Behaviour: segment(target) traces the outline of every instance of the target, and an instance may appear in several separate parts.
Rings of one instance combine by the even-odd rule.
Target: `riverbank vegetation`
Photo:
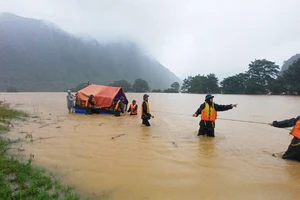
[[[79,195],[73,193],[71,187],[61,185],[53,176],[42,169],[32,165],[33,155],[26,162],[22,162],[14,158],[12,154],[8,153],[9,149],[12,149],[11,145],[19,141],[20,140],[12,140],[4,138],[0,134],[0,199],[5,200],[9,200],[13,199],[16,200],[39,199],[43,200],[58,199],[75,200],[80,199]],[[10,127],[14,126],[13,123],[14,120],[25,120],[29,115],[22,111],[18,111],[11,108],[3,102],[0,102],[0,132],[3,133],[9,131]]]

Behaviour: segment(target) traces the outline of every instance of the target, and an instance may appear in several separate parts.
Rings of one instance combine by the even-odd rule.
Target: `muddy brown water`
[[[300,163],[284,160],[279,157],[272,157],[272,153],[284,152],[292,138],[287,130],[271,127],[267,125],[232,121],[218,119],[216,123],[216,138],[197,137],[199,118],[191,117],[203,100],[205,95],[187,94],[150,94],[149,101],[151,110],[155,118],[150,120],[152,127],[143,127],[139,116],[123,116],[119,118],[108,115],[97,115],[87,116],[83,114],[68,114],[66,104],[66,93],[0,93],[0,100],[4,99],[16,108],[25,110],[38,118],[33,117],[27,122],[17,124],[7,136],[14,138],[23,138],[22,147],[25,151],[18,153],[26,157],[34,153],[34,163],[58,174],[64,183],[73,185],[80,193],[92,195],[97,199],[104,195],[108,199],[129,199],[133,200],[150,199],[255,199],[299,199],[300,183]],[[289,96],[256,96],[234,95],[215,95],[215,102],[221,104],[238,103],[238,108],[218,113],[219,118],[243,120],[267,123],[276,120],[286,119],[300,115],[300,98]],[[143,94],[134,94],[128,93],[129,100],[136,99],[140,107]],[[25,135],[31,133],[33,142],[24,139]]]

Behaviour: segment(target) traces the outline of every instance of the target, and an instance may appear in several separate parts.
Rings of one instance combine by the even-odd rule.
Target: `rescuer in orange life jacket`
[[[120,113],[124,113],[124,100],[125,100],[123,96],[119,99],[120,100],[116,99],[117,101],[115,105],[114,112],[114,116],[118,117],[121,116]]]
[[[285,119],[287,120],[279,121],[274,121],[268,125],[273,126],[279,128],[293,127],[293,128],[290,134],[294,136],[287,150],[282,156],[283,159],[287,159],[300,161],[300,116],[296,117],[298,118]]]
[[[137,115],[138,104],[137,106],[136,101],[137,100],[133,100],[131,105],[129,107],[128,112],[130,112],[130,115]]]
[[[214,104],[213,99],[215,97],[210,94],[207,94],[205,98],[205,102],[202,104],[200,106],[197,111],[192,115],[195,117],[196,117],[201,114],[201,120],[199,124],[200,126],[197,137],[198,136],[202,135],[206,135],[210,137],[215,137],[214,131],[215,125],[215,121],[217,117],[217,111],[226,111],[232,109],[233,107],[237,107],[237,104],[223,105]]]

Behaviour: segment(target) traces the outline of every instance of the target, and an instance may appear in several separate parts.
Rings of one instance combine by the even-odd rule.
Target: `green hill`
[[[8,13],[3,13],[0,17],[0,91],[5,91],[9,88],[15,88],[19,91],[63,91],[67,88],[71,88],[83,82],[89,81],[95,84],[109,84],[115,80],[119,80],[123,79],[132,83],[137,78],[141,78],[147,81],[151,88],[168,88],[174,81],[181,82],[180,79],[156,60],[148,56],[133,42],[124,42],[105,44],[101,44],[95,40],[85,40],[70,34],[62,30],[51,23],[35,19],[25,18]]]

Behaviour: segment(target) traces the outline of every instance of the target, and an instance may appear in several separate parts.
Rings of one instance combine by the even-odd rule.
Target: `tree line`
[[[180,91],[180,84],[177,82],[172,83],[170,86],[170,88],[163,90],[159,89],[155,89],[151,90],[147,81],[140,78],[137,79],[136,78],[133,84],[132,84],[125,80],[120,80],[114,81],[108,86],[121,87],[123,88],[124,92],[151,92],[149,91],[156,92],[177,93]],[[87,85],[87,83],[82,83],[73,88],[71,88],[71,91],[78,91],[86,87]]]
[[[219,84],[219,80],[213,72],[207,75],[201,75],[189,76],[183,80],[182,86],[177,82],[172,83],[169,88],[163,90],[161,89],[150,89],[148,82],[140,78],[136,79],[132,85],[127,80],[121,80],[113,81],[110,86],[122,87],[125,92],[153,92],[176,93],[180,92],[187,93],[197,93],[201,94],[210,93],[237,94],[300,94],[300,59],[294,61],[285,71],[280,71],[279,65],[274,64],[276,63],[265,59],[256,59],[250,63],[247,71],[243,73],[239,73],[235,75],[224,78]],[[77,91],[87,86],[85,85],[81,84],[72,90]]]
[[[300,59],[296,60],[289,66],[287,70],[281,71],[279,70],[279,66],[274,63],[276,62],[269,61],[265,59],[259,59],[250,62],[247,72],[237,74],[226,78],[221,81],[219,85],[219,79],[214,74],[204,75],[189,76],[188,78],[184,79],[182,87],[183,92],[192,93],[212,93],[235,94],[291,94],[300,95]]]
[[[179,93],[180,89],[180,84],[177,82],[172,83],[169,88],[163,90],[159,89],[153,89],[151,90],[147,81],[140,78],[137,78],[132,85],[127,81],[126,80],[122,80],[114,81],[114,82],[110,84],[110,86],[121,87],[122,87],[125,92],[156,92],[173,93]]]

